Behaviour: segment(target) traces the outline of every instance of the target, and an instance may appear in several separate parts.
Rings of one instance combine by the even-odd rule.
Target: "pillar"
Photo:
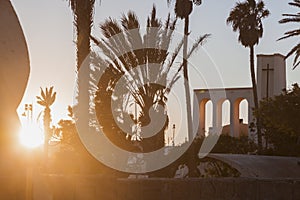
[[[220,100],[216,102],[213,102],[213,134],[221,134],[222,128],[222,104],[224,101],[225,100]]]
[[[230,135],[233,137],[238,137],[239,135],[239,105],[240,101],[238,100],[230,100]]]

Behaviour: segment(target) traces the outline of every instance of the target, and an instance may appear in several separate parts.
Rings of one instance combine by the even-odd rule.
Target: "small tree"
[[[56,92],[53,92],[53,86],[49,88],[51,89],[45,88],[45,90],[44,91],[41,87],[41,92],[40,96],[37,96],[37,103],[42,106],[44,107],[43,116],[44,134],[44,147],[45,159],[47,159],[48,155],[48,143],[51,136],[51,130],[50,125],[52,120],[51,117],[51,111],[50,107],[54,102],[56,98]]]
[[[261,101],[260,108],[254,112],[256,116],[261,118],[261,123],[265,137],[271,145],[270,149],[273,153],[277,155],[300,156],[300,125],[299,121],[300,117],[300,89],[298,84],[293,84],[293,89],[285,91],[280,95],[276,96],[273,98],[265,99]]]

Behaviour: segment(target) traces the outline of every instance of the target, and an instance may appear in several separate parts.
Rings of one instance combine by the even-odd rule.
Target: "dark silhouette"
[[[0,157],[1,195],[0,199],[9,199],[13,198],[10,191],[14,190],[14,199],[25,199],[25,181],[26,159],[26,153],[19,142],[19,135],[21,128],[20,122],[16,111],[21,101],[25,91],[30,71],[30,67],[28,51],[26,41],[20,24],[17,16],[13,8],[10,0],[1,0],[0,3],[0,96]],[[11,183],[16,183],[12,189],[11,187]]]
[[[76,53],[77,61],[76,65],[77,73],[77,96],[78,104],[86,110],[88,110],[89,106],[87,102],[89,102],[89,95],[90,85],[89,81],[91,81],[89,74],[91,73],[90,66],[90,61],[89,57],[90,51],[90,40],[91,30],[93,23],[93,19],[95,0],[67,0],[72,10],[74,17],[74,23],[76,30],[76,49],[77,49]],[[80,120],[87,125],[89,124],[89,118],[81,118]],[[80,73],[78,72],[84,67],[85,71]]]
[[[254,65],[254,46],[258,44],[260,39],[263,35],[263,28],[262,19],[263,19],[269,16],[270,12],[266,9],[263,1],[248,0],[244,2],[238,2],[234,8],[231,11],[227,20],[227,24],[232,26],[234,32],[239,31],[239,35],[238,40],[244,47],[249,47],[250,51],[250,64],[251,78],[253,90],[255,109],[258,109],[259,105],[258,98],[256,81]],[[262,148],[262,137],[260,125],[260,119],[256,117],[257,129],[257,133],[258,145],[259,153]]]
[[[9,0],[2,0],[0,3],[0,56],[0,92],[1,96],[0,105],[0,152],[3,162],[1,161],[2,165],[13,161],[12,158],[5,159],[6,156],[9,157],[16,152],[19,145],[18,135],[21,127],[16,110],[23,96],[28,80],[30,69],[29,58],[26,41],[21,27],[16,14]],[[18,159],[21,157],[14,155]]]
[[[108,61],[101,57],[93,58],[95,65],[102,66],[109,66],[104,72],[99,81],[97,95],[95,101],[96,105],[97,117],[104,132],[113,143],[124,149],[137,152],[149,152],[160,149],[164,146],[164,131],[168,124],[168,116],[164,110],[166,105],[167,99],[166,95],[169,93],[172,87],[179,77],[179,70],[183,64],[175,68],[175,61],[179,52],[183,45],[183,39],[173,53],[168,51],[176,21],[171,20],[169,16],[164,24],[156,16],[156,10],[154,6],[150,17],[147,20],[147,27],[149,28],[143,36],[140,32],[140,25],[136,15],[132,11],[122,17],[120,26],[117,21],[111,18],[107,20],[100,26],[105,37],[101,40],[92,37],[94,41],[105,55],[109,57]],[[122,126],[130,127],[139,123],[142,126],[141,141],[123,132],[113,118],[113,111],[123,121]],[[166,119],[165,124],[159,132],[155,135],[147,138],[143,138],[143,127],[151,123],[155,123],[159,124],[160,119]],[[116,84],[122,76],[127,80],[121,94],[114,94],[114,98],[111,97],[115,91]],[[195,42],[194,47],[188,53],[188,57],[195,51],[197,46],[202,45],[208,35],[205,35]],[[149,111],[153,108],[161,118],[151,118]],[[131,105],[137,107],[138,113],[128,113],[128,107]],[[112,109],[112,102],[117,106]],[[130,71],[136,69],[136,72]],[[171,68],[175,69],[175,73]]]
[[[74,24],[76,28],[77,37],[76,37],[77,59],[77,70],[79,70],[82,64],[90,52],[90,39],[89,37],[91,33],[91,28],[93,24],[93,16],[95,0],[67,0],[69,3],[73,13],[74,17]]]
[[[44,91],[41,87],[41,92],[40,96],[37,96],[37,103],[42,106],[44,107],[43,116],[44,134],[44,150],[45,158],[44,156],[45,161],[45,165],[46,164],[48,156],[48,144],[52,134],[52,131],[50,125],[52,120],[51,117],[51,111],[50,107],[54,102],[56,98],[56,92],[53,92],[53,86],[49,88],[51,89],[46,88]]]
[[[101,163],[90,154],[82,143],[78,133],[77,128],[75,122],[75,116],[73,112],[73,108],[70,106],[68,106],[68,113],[69,119],[61,119],[58,123],[54,133],[53,137],[57,139],[56,143],[52,142],[51,146],[59,145],[59,150],[55,152],[53,156],[49,158],[48,167],[47,169],[49,173],[78,174],[82,174],[86,175],[88,174],[92,174],[103,177],[126,177],[127,174],[111,169]]]
[[[295,54],[295,57],[293,63],[293,69],[294,69],[300,64],[300,60],[299,62],[298,59],[300,55],[300,43],[299,43],[296,45],[287,53],[286,58],[290,57],[293,54]],[[300,14],[299,12],[295,14],[283,14],[284,18],[279,21],[280,24],[289,23],[300,22]],[[300,31],[299,29],[295,29],[295,30],[288,31],[283,34],[286,35],[278,39],[279,40],[286,39],[291,37],[298,36],[300,35]],[[298,8],[300,8],[300,0],[293,0],[293,2],[290,2],[289,5],[294,6]]]
[[[264,135],[270,144],[268,149],[267,147],[264,151],[265,154],[277,155],[294,156],[300,156],[300,125],[299,121],[300,117],[300,89],[299,85],[294,83],[292,89],[283,91],[282,94],[276,96],[272,98],[266,98],[261,101],[259,109],[254,112],[255,116],[259,116],[261,120],[261,124],[264,131]]]

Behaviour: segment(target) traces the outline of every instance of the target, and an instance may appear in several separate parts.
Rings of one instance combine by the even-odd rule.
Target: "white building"
[[[214,133],[221,134],[223,129],[222,124],[222,109],[223,103],[228,99],[230,103],[230,123],[229,128],[225,127],[223,131],[227,128],[230,135],[236,137],[240,136],[242,134],[247,134],[251,137],[253,137],[248,126],[253,121],[252,108],[254,107],[253,92],[252,87],[247,88],[237,88],[199,89],[193,90],[197,99],[193,102],[198,102],[199,106],[199,110],[198,115],[199,121],[198,134],[204,135],[208,127],[205,127],[206,121],[205,117],[206,115],[206,106],[207,102],[212,101],[212,121],[213,126],[209,130]],[[256,71],[258,96],[259,100],[268,97],[272,97],[275,95],[279,95],[286,86],[286,65],[284,56],[280,54],[266,55],[261,54],[257,56],[257,73]],[[248,103],[248,121],[244,125],[239,118],[240,108],[240,103],[245,99]],[[246,131],[248,133],[242,133]]]

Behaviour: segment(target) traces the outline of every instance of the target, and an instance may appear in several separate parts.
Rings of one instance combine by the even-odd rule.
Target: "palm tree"
[[[77,73],[77,90],[78,88],[77,95],[78,105],[84,110],[88,110],[89,102],[89,95],[90,97],[89,91],[91,87],[90,84],[90,72],[91,74],[90,66],[90,62],[89,55],[91,50],[90,44],[90,40],[91,30],[93,23],[93,19],[95,0],[67,0],[72,10],[74,17],[74,24],[76,28],[76,35],[77,33],[76,42],[76,49],[77,49],[76,53],[77,61],[76,65]],[[80,119],[84,124],[88,125],[90,120],[89,117],[84,118],[82,116]],[[83,70],[79,74],[80,67],[83,67]]]
[[[253,89],[253,93],[254,99],[255,109],[258,109],[259,105],[257,91],[256,79],[255,75],[254,62],[254,46],[258,44],[260,39],[263,35],[263,28],[262,19],[268,17],[270,13],[269,10],[265,9],[265,5],[263,1],[259,0],[257,3],[255,0],[248,0],[244,2],[238,2],[235,6],[231,11],[227,20],[227,24],[232,26],[233,32],[239,31],[238,41],[245,47],[248,47],[250,50],[250,66],[251,78]],[[260,152],[262,148],[262,138],[259,118],[256,119],[257,124],[257,128],[258,146]]]
[[[50,125],[52,120],[51,117],[51,111],[50,107],[54,102],[56,98],[56,92],[53,92],[53,86],[49,89],[46,87],[44,91],[41,87],[41,92],[40,96],[37,96],[37,103],[42,106],[44,107],[43,116],[44,134],[44,147],[45,159],[47,159],[48,153],[48,143],[51,136],[51,130]]]
[[[189,79],[188,74],[187,53],[188,42],[189,28],[189,16],[191,13],[193,9],[193,4],[197,5],[197,6],[201,5],[202,1],[203,0],[176,0],[175,7],[175,15],[181,19],[184,19],[184,34],[183,55],[183,64],[184,84],[186,96],[187,115],[188,133],[188,137],[191,141],[193,137],[192,122],[190,96]],[[171,0],[167,0],[168,4],[172,1]]]
[[[77,60],[77,71],[78,71],[83,62],[90,52],[90,40],[91,28],[93,24],[93,12],[94,8],[95,0],[67,0],[73,12],[74,18],[74,24],[76,28],[77,38],[76,36]]]
[[[188,175],[190,177],[196,177],[199,175],[196,164],[197,154],[197,152],[195,152],[196,147],[195,146],[194,141],[192,142],[193,136],[193,129],[191,111],[191,100],[190,96],[189,79],[188,73],[187,52],[188,43],[189,27],[189,16],[192,12],[193,8],[193,4],[197,5],[197,6],[201,5],[202,1],[203,0],[176,0],[175,7],[174,11],[175,11],[176,16],[180,18],[180,19],[184,19],[184,35],[183,56],[183,66],[184,84],[186,96],[187,119],[188,131],[188,136],[189,140],[193,143],[191,145],[188,152],[188,166],[189,170]],[[171,0],[167,0],[168,4],[172,1]]]
[[[100,26],[104,37],[100,40],[92,37],[93,41],[98,45],[99,50],[105,54],[106,58],[96,55],[93,59],[93,64],[101,68],[108,66],[101,77],[99,82],[95,100],[96,104],[96,112],[98,120],[104,132],[111,141],[122,148],[132,151],[152,152],[161,148],[164,146],[164,132],[168,122],[168,116],[164,110],[167,100],[167,95],[179,77],[179,72],[182,67],[182,63],[175,69],[176,58],[183,45],[183,40],[180,41],[174,52],[168,51],[176,23],[176,20],[171,20],[169,16],[165,23],[161,22],[156,16],[156,10],[154,6],[151,15],[147,20],[147,28],[145,34],[141,35],[140,24],[135,13],[129,12],[121,18],[121,27],[116,20],[109,18]],[[153,108],[159,113],[166,117],[166,122],[160,131],[155,135],[151,137],[142,139],[139,143],[139,148],[132,147],[132,141],[140,138],[128,136],[131,140],[126,140],[126,133],[120,129],[113,117],[113,112],[118,112],[118,116],[123,122],[124,126],[130,126],[139,124],[143,127],[151,122],[149,110]],[[187,54],[187,58],[205,41],[208,35],[204,35],[197,40],[194,45]],[[116,94],[115,90],[116,84],[121,78],[126,80],[122,89],[123,93]],[[132,112],[128,117],[128,109],[131,105],[136,105],[137,114]],[[112,102],[115,105],[112,112]],[[143,138],[143,129],[141,136]],[[134,120],[134,124],[130,123]]]
[[[293,47],[288,53],[286,56],[286,58],[290,57],[293,54],[295,54],[295,57],[293,63],[293,69],[294,69],[300,64],[300,60],[299,62],[298,59],[300,55],[300,43],[299,43]],[[278,22],[282,24],[287,23],[300,22],[300,13],[295,13],[297,14],[283,14],[284,18]],[[284,33],[285,36],[282,37],[277,40],[279,40],[286,39],[291,37],[298,36],[300,35],[300,29],[296,29]],[[289,5],[294,6],[298,8],[300,8],[300,0],[293,0],[293,2],[290,2]]]

